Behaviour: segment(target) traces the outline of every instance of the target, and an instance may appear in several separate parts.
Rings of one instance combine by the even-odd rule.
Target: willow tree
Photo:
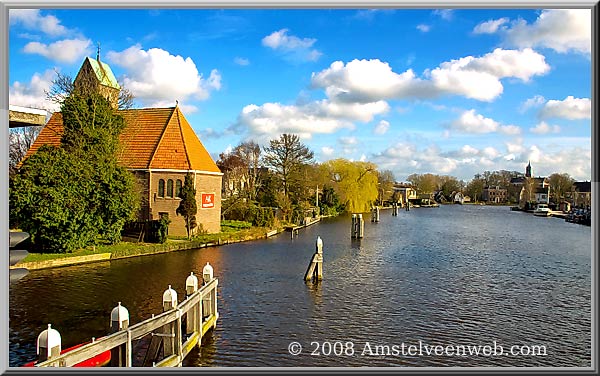
[[[321,164],[320,167],[322,175],[326,176],[340,197],[340,200],[344,203],[346,211],[351,212],[367,212],[377,199],[378,195],[378,174],[375,165],[369,162],[351,161],[344,159],[334,159]]]

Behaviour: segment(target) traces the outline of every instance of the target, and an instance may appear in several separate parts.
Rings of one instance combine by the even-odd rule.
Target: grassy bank
[[[252,227],[248,222],[234,221],[223,221],[222,226],[222,231],[214,234],[204,234],[196,236],[189,240],[184,237],[168,237],[167,241],[162,244],[150,243],[137,243],[123,242],[111,245],[102,245],[89,247],[69,253],[31,253],[18,264],[46,261],[99,254],[110,253],[112,259],[123,258],[151,254],[155,254],[181,250],[192,249],[257,239],[266,237],[267,232],[274,230],[276,228]]]

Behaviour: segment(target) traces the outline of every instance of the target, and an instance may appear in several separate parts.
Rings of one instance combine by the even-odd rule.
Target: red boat
[[[110,362],[111,358],[111,351],[109,350],[100,354],[89,359],[76,364],[72,367],[101,367],[106,365]],[[92,342],[87,342],[70,347],[61,351],[61,355],[65,353],[83,346]],[[24,364],[22,367],[34,367],[38,360]]]

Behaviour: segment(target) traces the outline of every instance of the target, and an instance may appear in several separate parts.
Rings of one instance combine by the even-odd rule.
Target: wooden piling
[[[127,329],[129,325],[129,312],[119,301],[118,304],[111,312],[110,328],[112,333],[115,333]],[[131,351],[128,351],[127,344],[123,344],[116,347],[111,350],[111,359],[110,363],[111,367],[124,367],[131,366],[132,359],[130,355]]]
[[[310,262],[304,277],[305,282],[312,279],[319,280],[323,279],[322,278],[323,272],[323,266],[322,268],[323,260],[323,244],[322,239],[318,235],[316,242],[316,250],[312,257],[311,262]]]

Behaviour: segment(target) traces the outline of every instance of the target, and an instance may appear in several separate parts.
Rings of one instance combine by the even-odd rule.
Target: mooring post
[[[316,241],[317,271],[317,280],[321,280],[322,279],[323,269],[323,242],[319,235]]]
[[[203,314],[202,312],[203,321],[213,313],[214,308],[212,307],[213,299],[213,291],[211,290],[207,297],[206,294],[202,300],[202,306]],[[208,284],[213,279],[214,275],[214,271],[212,266],[207,262],[203,269],[203,278],[204,284]]]
[[[312,257],[304,277],[305,281],[310,280],[314,278],[318,280],[322,279],[323,270],[322,268],[323,256],[322,252],[323,248],[323,244],[322,239],[318,235],[316,242],[316,250]]]
[[[175,349],[176,326],[174,322],[166,324],[163,328],[163,350],[165,358],[175,354],[176,348]],[[178,308],[177,307],[177,292],[171,288],[171,285],[168,285],[168,289],[163,293],[163,312]]]
[[[187,312],[186,325],[186,334],[189,335],[195,332],[197,328],[196,319],[197,321],[197,310],[195,306]],[[198,279],[192,271],[186,279],[186,298],[188,298],[198,290]]]
[[[380,210],[379,206],[375,206],[374,210],[375,222],[379,222],[380,218]]]
[[[356,214],[352,214],[351,231],[351,238],[356,238],[357,236],[357,216]]]
[[[129,312],[119,301],[118,304],[111,312],[111,318],[110,325],[111,333],[115,333],[119,331],[127,329],[129,325]],[[111,367],[126,367],[131,366],[132,359],[129,360],[127,348],[131,348],[131,343],[127,343],[111,349]]]
[[[48,324],[48,328],[39,334],[37,340],[37,346],[38,362],[42,362],[53,358],[60,355],[61,349],[61,337],[59,332],[51,327],[51,324]]]
[[[357,228],[357,238],[363,238],[364,234],[364,220],[362,214],[358,214],[357,223],[358,221]]]

